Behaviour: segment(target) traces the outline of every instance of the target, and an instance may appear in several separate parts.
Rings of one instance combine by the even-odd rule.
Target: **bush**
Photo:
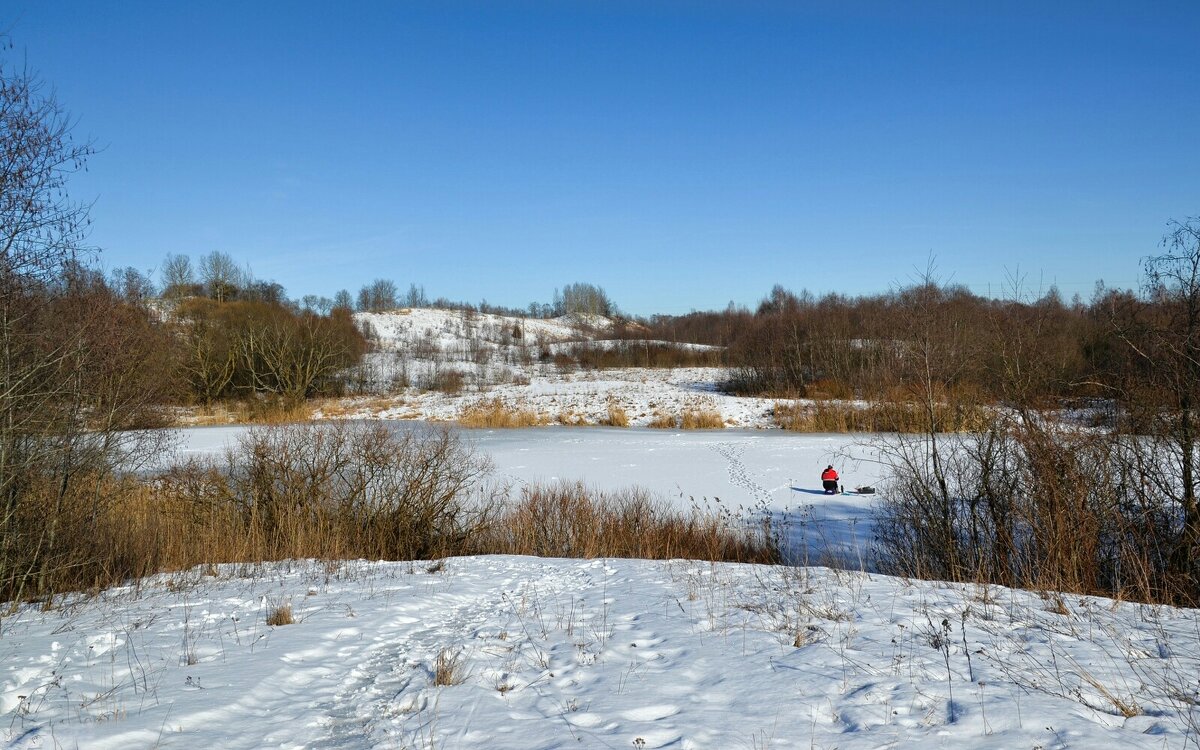
[[[1074,430],[1053,425],[1030,413],[1016,419],[995,416],[984,431],[939,438],[900,436],[879,443],[880,455],[892,468],[882,496],[876,529],[882,570],[891,574],[945,580],[983,582],[1037,589],[1121,597],[1147,601],[1195,604],[1199,593],[1170,565],[1172,553],[1182,543],[1180,511],[1163,490],[1175,482],[1164,447],[1152,439]]]
[[[267,395],[295,402],[316,395],[339,395],[346,390],[342,375],[360,361],[368,346],[348,311],[337,307],[327,317],[306,311],[297,312],[279,303],[256,301],[223,302],[199,298],[185,300],[176,307],[178,360],[195,399],[205,404],[239,395]]]
[[[466,380],[464,374],[458,370],[448,369],[446,370],[439,370],[431,374],[425,384],[425,389],[452,395],[460,394],[464,389]]]
[[[21,504],[11,522],[8,575],[0,581],[0,601],[50,597],[63,592],[101,588],[160,572],[221,563],[247,563],[298,558],[408,560],[491,553],[583,557],[686,558],[774,563],[781,559],[768,521],[758,524],[724,514],[679,511],[639,490],[595,494],[576,484],[525,487],[519,499],[506,503],[483,482],[491,467],[449,430],[395,433],[384,425],[341,422],[254,428],[221,460],[184,462],[147,479],[96,474],[81,479],[79,492],[63,497],[51,537],[43,512],[57,487],[44,482],[28,490],[46,502]],[[274,606],[266,613],[285,625],[285,613]]]
[[[817,401],[806,403],[775,402],[772,414],[774,423],[786,430],[800,432],[826,432],[830,433],[871,432],[919,433],[929,430],[930,414],[919,403],[887,402],[860,404],[828,401]],[[933,418],[937,432],[960,432],[978,429],[985,423],[987,416],[982,407],[945,404],[937,404],[934,409]]]

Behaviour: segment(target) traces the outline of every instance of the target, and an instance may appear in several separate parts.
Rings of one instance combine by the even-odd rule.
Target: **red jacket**
[[[837,481],[839,478],[838,473],[833,468],[828,468],[822,472],[821,477],[822,481]]]

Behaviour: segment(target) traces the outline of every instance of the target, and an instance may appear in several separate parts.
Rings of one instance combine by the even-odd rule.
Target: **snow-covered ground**
[[[597,424],[609,416],[610,407],[624,410],[631,426],[645,426],[657,418],[678,417],[685,411],[719,412],[727,427],[758,428],[772,427],[772,399],[736,398],[718,390],[729,374],[724,368],[700,367],[670,369],[640,368],[581,370],[554,364],[555,355],[568,355],[580,347],[602,350],[625,347],[636,352],[638,347],[669,347],[696,352],[714,348],[695,344],[611,339],[614,322],[598,316],[568,316],[552,319],[527,319],[453,310],[416,308],[382,313],[357,313],[354,320],[368,333],[374,345],[355,374],[355,383],[371,395],[341,399],[317,413],[317,417],[435,420],[455,420],[477,403],[497,399],[511,408],[535,412],[547,424]],[[453,373],[462,385],[445,387],[446,378]]]
[[[429,563],[295,563],[165,575],[45,611],[29,605],[0,620],[0,742],[4,748],[200,748],[440,748],[754,748],[1185,748],[1197,745],[1200,620],[1197,612],[1076,597],[1061,599],[1008,590],[951,586],[829,570],[703,563],[479,557]],[[268,626],[267,617],[279,606],[291,606],[294,624]]]
[[[464,343],[475,342],[491,348],[510,346],[538,346],[569,341],[586,341],[612,329],[612,321],[601,316],[573,314],[551,319],[524,318],[437,308],[405,308],[398,310],[378,313],[366,312],[354,313],[355,321],[386,350],[397,350],[422,345],[431,345],[446,352],[455,351]]]
[[[630,368],[560,372],[551,368],[540,368],[535,372],[523,375],[512,382],[496,382],[483,389],[451,393],[410,388],[388,398],[368,397],[340,399],[337,404],[336,416],[343,418],[370,418],[450,421],[456,419],[467,409],[480,403],[497,399],[510,408],[533,411],[550,423],[572,424],[581,421],[597,425],[609,415],[610,406],[618,407],[624,411],[631,426],[646,426],[657,418],[667,416],[679,417],[684,411],[713,411],[719,413],[726,427],[758,429],[775,427],[772,417],[775,400],[733,396],[719,391],[718,386],[728,375],[723,368],[682,368],[668,369]],[[320,412],[317,417],[334,416],[329,412]]]

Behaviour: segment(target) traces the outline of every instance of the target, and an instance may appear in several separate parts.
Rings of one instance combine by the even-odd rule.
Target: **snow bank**
[[[0,622],[0,740],[6,748],[214,748],[631,748],[894,747],[1015,748],[1184,747],[1196,738],[1195,675],[1200,672],[1200,620],[1196,612],[1073,597],[1061,600],[1011,590],[951,586],[824,570],[702,563],[481,557],[425,563],[299,563],[164,576],[46,611],[26,606]],[[283,604],[292,607],[296,624],[271,627],[266,617]],[[455,673],[437,685],[438,659]]]

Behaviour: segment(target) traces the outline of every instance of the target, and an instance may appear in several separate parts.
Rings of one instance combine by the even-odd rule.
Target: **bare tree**
[[[369,285],[361,288],[358,295],[358,310],[365,312],[383,312],[397,307],[397,288],[393,281],[385,279],[376,279]]]
[[[601,286],[588,283],[579,282],[566,285],[561,292],[555,291],[555,305],[558,310],[558,314],[585,314],[605,316],[612,316],[616,309]]]
[[[429,301],[423,286],[412,283],[409,288],[404,300],[404,305],[409,308],[424,307],[428,306]]]
[[[214,251],[201,258],[199,267],[201,280],[208,296],[220,302],[229,300],[236,297],[243,280],[243,274],[229,255],[218,251]]]
[[[32,73],[11,67],[0,57],[0,598],[22,598],[30,584],[45,590],[48,576],[70,564],[64,560],[64,533],[71,521],[96,517],[72,515],[72,508],[105,501],[98,484],[135,448],[139,433],[121,433],[124,428],[146,425],[146,401],[163,393],[141,375],[170,371],[168,364],[147,368],[148,359],[169,348],[160,340],[149,343],[155,322],[136,303],[111,292],[99,273],[86,270],[82,262],[91,253],[84,243],[88,208],[69,199],[66,187],[71,175],[82,168],[93,147],[73,141],[66,113]]]
[[[197,290],[197,286],[195,276],[190,259],[187,255],[168,254],[160,271],[160,276],[163,287],[163,296],[169,298],[178,298],[195,294]]]
[[[139,304],[155,296],[156,290],[154,285],[148,275],[141,272],[134,267],[130,266],[113,269],[110,274],[109,286],[126,300],[136,304]]]
[[[294,404],[313,394],[322,383],[358,361],[365,348],[365,343],[349,316],[344,311],[327,318],[310,313],[294,314],[281,306],[249,311],[238,330],[237,349],[243,370],[249,377],[253,391],[274,394]]]
[[[180,323],[176,336],[180,350],[179,366],[193,394],[206,406],[224,395],[232,382],[237,368],[238,358],[234,340],[227,322],[221,314],[219,303],[202,298],[182,302],[179,312]]]

